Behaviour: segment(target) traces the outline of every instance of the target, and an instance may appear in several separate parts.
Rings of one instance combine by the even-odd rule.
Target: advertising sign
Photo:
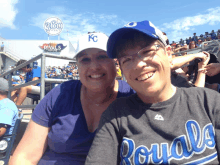
[[[56,17],[51,17],[47,19],[44,23],[43,27],[45,31],[48,35],[54,36],[58,35],[62,32],[63,28],[63,24],[61,20],[62,19],[60,19]]]
[[[41,46],[39,46],[40,48],[46,52],[60,52],[68,46],[64,46],[62,43],[56,44],[58,43],[47,43],[49,44],[45,43]]]

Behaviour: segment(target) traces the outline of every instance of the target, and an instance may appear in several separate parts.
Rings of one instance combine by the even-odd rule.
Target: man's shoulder
[[[10,106],[12,108],[17,110],[17,107],[13,101],[7,98],[6,98],[0,101],[2,102],[0,102],[1,106],[3,105],[9,107]]]
[[[138,104],[137,99],[137,94],[133,94],[127,97],[122,97],[118,98],[110,104],[110,105],[107,109],[107,110],[103,112],[103,116],[106,118],[111,118],[112,116],[116,117],[117,115],[117,117],[124,116],[126,114],[132,113],[134,108],[137,108],[142,105],[136,105]]]
[[[197,99],[208,100],[214,101],[218,99],[220,99],[220,96],[218,92],[214,90],[204,87],[191,87],[189,88],[181,88],[182,92],[182,95],[184,95],[189,99],[195,99],[193,100]]]

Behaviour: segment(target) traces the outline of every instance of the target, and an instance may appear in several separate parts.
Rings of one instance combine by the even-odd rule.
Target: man
[[[18,110],[14,102],[7,98],[8,90],[8,82],[4,78],[0,78],[0,140],[3,135],[8,135],[12,134],[13,129],[17,118],[18,116]]]
[[[117,72],[116,77],[117,80],[122,80],[122,75],[121,70],[119,66],[119,63],[117,59],[114,59],[116,68],[116,74]]]
[[[193,87],[189,88],[177,88],[172,85],[170,77],[171,76],[172,56],[167,53],[165,41],[162,36],[162,32],[158,29],[149,21],[144,21],[140,22],[131,22],[111,34],[108,41],[107,48],[108,56],[112,58],[118,58],[122,71],[128,83],[137,93],[125,98],[119,98],[112,103],[102,115],[96,135],[86,161],[86,165],[121,164],[213,164],[219,164],[220,130],[220,96],[216,91],[204,88]],[[204,53],[204,58],[200,64],[201,69],[205,67],[207,63],[208,53]]]
[[[22,87],[19,89],[12,92],[12,101],[13,99],[15,103],[16,101],[16,105],[21,105],[27,96],[28,93],[35,94],[40,94],[40,83],[32,85],[23,87]],[[28,64],[28,66],[22,68],[21,71],[26,73],[26,76],[25,83],[32,81],[38,80],[41,76],[41,67],[37,66],[37,68],[31,68]],[[27,61],[25,60],[21,60],[17,62],[17,66]],[[47,78],[46,74],[45,73],[45,78]]]
[[[217,39],[217,35],[216,34],[214,31],[213,29],[211,33],[210,33],[212,41],[213,40]]]
[[[196,33],[193,33],[192,41],[198,42],[196,41],[198,40],[196,34]]]
[[[1,52],[5,51],[4,50],[4,42],[2,42],[1,47]]]

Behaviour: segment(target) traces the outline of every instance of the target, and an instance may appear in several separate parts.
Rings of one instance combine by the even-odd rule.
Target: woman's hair
[[[123,35],[121,35],[120,39],[118,39],[115,43],[115,49],[116,57],[120,57],[120,53],[121,55],[125,50],[130,49],[132,49],[138,46],[141,46],[139,47],[143,48],[148,45],[149,45],[155,41],[157,40],[141,32],[132,30],[133,31],[129,30],[129,31],[123,33]]]

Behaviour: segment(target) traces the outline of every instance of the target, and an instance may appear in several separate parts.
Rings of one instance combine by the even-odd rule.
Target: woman
[[[108,38],[105,34],[99,33],[90,33],[80,38],[78,44],[78,48],[76,56],[80,80],[74,80],[63,83],[48,93],[36,108],[33,113],[32,118],[23,137],[11,159],[10,164],[35,164],[44,164],[48,165],[53,164],[60,164],[65,165],[74,164],[84,164],[87,155],[96,132],[101,114],[116,98],[128,96],[134,93],[130,87],[126,82],[115,80],[116,72],[114,61],[107,56],[106,47]]]
[[[189,49],[193,49],[197,47],[195,41],[191,41],[189,44]]]

